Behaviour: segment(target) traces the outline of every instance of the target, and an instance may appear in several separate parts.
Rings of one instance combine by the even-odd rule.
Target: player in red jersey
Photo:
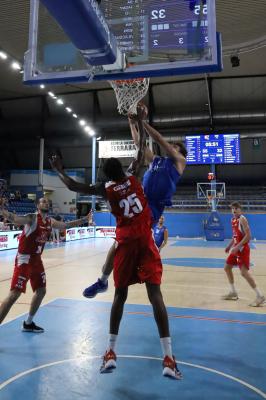
[[[19,216],[4,209],[3,201],[0,200],[0,214],[16,225],[25,225],[19,240],[18,250],[15,261],[15,266],[11,283],[11,288],[9,294],[3,301],[0,307],[0,324],[2,322],[15,302],[16,302],[22,293],[25,293],[27,282],[29,279],[34,293],[31,303],[29,313],[27,319],[23,322],[22,331],[40,333],[45,330],[38,326],[33,322],[33,318],[41,304],[46,292],[46,277],[44,268],[41,257],[45,244],[48,240],[51,233],[52,228],[63,230],[83,223],[88,222],[88,217],[66,223],[57,221],[55,219],[48,217],[49,203],[46,198],[39,198],[37,206],[37,213],[23,216]]]
[[[228,246],[226,247],[225,252],[230,254],[226,259],[226,263],[224,268],[230,285],[230,291],[227,295],[223,296],[223,300],[238,300],[238,295],[234,283],[234,278],[232,268],[237,265],[240,268],[241,274],[256,293],[256,298],[254,302],[250,304],[250,306],[257,307],[265,302],[265,298],[258,288],[254,279],[249,272],[250,264],[250,250],[249,243],[251,236],[249,225],[246,217],[242,213],[241,205],[237,202],[233,202],[231,206],[233,217],[231,220],[232,226],[233,237]]]
[[[148,296],[152,306],[159,333],[164,356],[163,367],[163,375],[176,379],[180,379],[182,375],[178,369],[173,355],[169,330],[168,317],[160,288],[162,272],[162,265],[158,249],[155,244],[151,230],[152,222],[151,212],[141,184],[134,175],[125,174],[119,159],[109,158],[104,164],[103,171],[109,182],[93,186],[80,183],[75,181],[65,174],[61,160],[55,156],[51,162],[52,166],[58,173],[60,178],[70,190],[76,191],[91,195],[100,195],[107,199],[112,213],[116,218],[116,246],[114,258],[114,272],[115,294],[111,310],[110,321],[109,342],[103,360],[101,372],[106,372],[116,367],[116,360],[115,347],[124,306],[128,293],[128,286],[137,283],[145,283]],[[141,160],[141,156],[137,159]]]

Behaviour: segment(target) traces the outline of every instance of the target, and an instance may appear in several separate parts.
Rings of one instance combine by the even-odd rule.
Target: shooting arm
[[[168,156],[174,160],[179,173],[182,174],[186,164],[186,160],[184,156],[180,153],[175,150],[172,145],[167,142],[160,133],[148,124],[147,122],[143,121],[144,127],[147,133],[151,136],[154,141],[164,149],[167,155]]]
[[[139,150],[140,140],[137,121],[129,117],[128,119],[131,132],[132,138],[137,149]],[[144,153],[145,158],[144,158],[143,162],[151,163],[153,161],[154,155],[152,151],[151,151],[149,147],[145,146],[144,151],[143,149]]]

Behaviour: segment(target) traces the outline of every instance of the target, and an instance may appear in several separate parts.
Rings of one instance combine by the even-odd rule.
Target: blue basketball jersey
[[[174,162],[171,158],[167,157],[160,157],[156,156],[153,161],[150,165],[149,169],[145,173],[143,179],[143,185],[145,194],[148,200],[149,205],[153,213],[156,222],[162,214],[165,206],[171,206],[172,204],[171,200],[176,190],[177,185],[180,178],[180,175],[177,170]]]
[[[158,248],[160,247],[164,240],[164,233],[167,227],[163,226],[161,228],[157,225],[156,225],[153,230],[154,238],[156,245]]]

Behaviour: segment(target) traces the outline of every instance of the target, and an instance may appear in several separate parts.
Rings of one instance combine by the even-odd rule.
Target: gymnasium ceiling
[[[216,0],[217,16],[217,30],[222,33],[224,71],[206,76],[200,75],[153,79],[149,98],[152,122],[166,134],[182,135],[185,131],[194,131],[210,127],[212,122],[215,129],[228,127],[242,128],[246,135],[266,132],[266,25],[265,21],[266,9],[266,0],[251,0]],[[22,75],[10,69],[8,63],[0,61],[0,128],[1,142],[6,143],[15,140],[23,146],[25,137],[28,142],[40,136],[65,144],[71,138],[70,145],[74,147],[76,142],[84,139],[76,122],[72,119],[37,87],[25,87],[22,82]],[[125,119],[117,115],[113,92],[106,83],[59,85],[50,88],[57,94],[62,94],[66,104],[70,105],[77,114],[96,126],[96,130],[101,136],[116,137],[118,127],[122,135],[129,135]],[[29,6],[30,0],[0,0],[0,48],[19,61],[23,62],[23,55],[27,48],[28,34]],[[232,68],[229,56],[239,53],[240,67]]]

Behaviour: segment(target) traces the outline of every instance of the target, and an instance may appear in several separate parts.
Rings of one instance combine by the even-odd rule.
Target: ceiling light
[[[95,140],[100,141],[101,139],[101,137],[99,137]]]
[[[73,116],[74,118],[78,118],[77,114],[74,113]]]
[[[95,135],[95,131],[89,126],[88,125],[84,127],[84,129],[89,135],[90,136],[94,136]]]
[[[53,98],[55,98],[55,96],[53,92],[48,92],[48,95]]]
[[[0,58],[4,60],[6,60],[8,57],[6,53],[2,51],[0,51]]]
[[[64,104],[63,100],[59,98],[58,100],[57,98],[57,104],[59,105],[63,105]]]
[[[68,107],[66,107],[66,111],[70,113],[72,112],[72,109]]]
[[[17,62],[13,61],[15,62],[12,62],[11,67],[15,70],[20,70],[21,69],[21,65]]]
[[[85,126],[86,124],[87,123],[83,120],[80,120],[79,123],[81,126]]]
[[[45,85],[41,84],[40,87],[41,89],[45,89]]]

